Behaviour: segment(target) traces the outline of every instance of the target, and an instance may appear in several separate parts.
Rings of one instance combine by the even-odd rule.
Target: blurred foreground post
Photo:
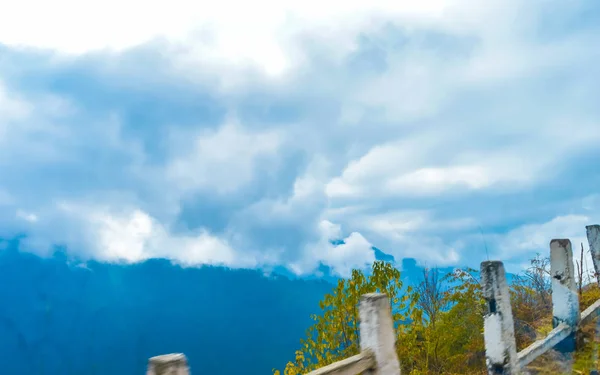
[[[361,353],[315,370],[305,375],[355,375],[359,374],[372,375],[400,375],[400,367],[395,348],[396,337],[391,308],[390,299],[384,294],[373,293],[362,295],[359,306],[359,316],[360,320],[359,327]]]
[[[386,294],[372,293],[363,295],[360,300],[359,311],[360,322],[359,326],[360,332],[360,345],[362,353],[370,351],[374,354],[376,366],[369,374],[378,375],[400,375],[400,366],[395,347],[396,336],[394,326],[391,309],[390,300]]]
[[[514,375],[519,373],[519,369],[514,332],[514,325],[510,301],[510,296],[503,263],[499,261],[487,261],[481,263],[481,280],[484,297],[487,303],[488,311],[484,318],[484,337],[486,353],[486,362],[488,374],[493,375]]]
[[[176,354],[169,354],[152,357],[149,360],[147,371],[147,375],[190,375],[189,369],[186,356],[180,352]]]

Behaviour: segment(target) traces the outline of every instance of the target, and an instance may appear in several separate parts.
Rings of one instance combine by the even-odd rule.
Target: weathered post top
[[[359,327],[360,331],[360,346],[362,351],[371,350],[375,356],[376,368],[372,371],[373,375],[400,375],[400,366],[395,347],[396,337],[389,298],[384,294],[372,293],[363,295],[360,300],[359,311],[360,323]]]
[[[486,353],[486,363],[489,374],[501,374],[506,375],[519,373],[519,365],[517,357],[515,337],[514,334],[514,324],[512,314],[508,284],[506,280],[505,271],[502,261],[486,261],[481,263],[481,279],[483,295],[487,303],[488,311],[484,318],[484,338]]]
[[[147,375],[190,375],[189,369],[186,356],[181,353],[175,353],[173,354],[169,354],[151,357],[148,364]]]
[[[496,281],[501,281],[498,279],[501,279],[503,274],[505,275],[504,269],[503,262],[499,261],[485,261],[480,264],[481,272],[482,284],[484,287],[484,293],[487,291],[491,291],[493,287],[494,288],[500,285],[491,285],[493,284],[497,284]],[[487,288],[484,286],[488,286],[490,288]]]

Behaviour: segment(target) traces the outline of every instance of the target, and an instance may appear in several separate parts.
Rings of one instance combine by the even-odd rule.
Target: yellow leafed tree
[[[384,262],[375,262],[372,267],[371,275],[367,276],[359,270],[353,270],[350,278],[345,280],[339,280],[332,293],[325,296],[320,305],[322,315],[313,315],[314,324],[308,329],[306,338],[301,340],[301,348],[296,353],[295,360],[288,363],[284,371],[284,375],[295,375],[302,374],[359,353],[359,343],[358,306],[361,295],[374,292],[384,293],[388,295],[392,302],[394,321],[398,323],[405,321],[407,317],[405,312],[410,294],[410,288],[403,292],[403,284],[398,270],[388,263]],[[281,374],[279,370],[274,370],[275,375]]]
[[[301,340],[301,348],[296,352],[295,360],[288,363],[283,371],[284,375],[300,375],[356,354],[359,350],[358,305],[362,294],[374,292],[385,293],[390,297],[397,338],[397,351],[403,373],[411,375],[432,374],[481,374],[485,367],[482,333],[484,305],[479,282],[474,275],[474,270],[460,270],[445,276],[439,284],[436,270],[426,270],[423,280],[418,288],[403,287],[400,272],[391,263],[375,262],[369,276],[355,269],[349,279],[339,281],[331,294],[326,295],[320,304],[321,314],[312,316],[314,323],[307,331],[307,337]],[[280,370],[274,370],[274,375],[281,375]],[[440,290],[442,284],[448,286]]]

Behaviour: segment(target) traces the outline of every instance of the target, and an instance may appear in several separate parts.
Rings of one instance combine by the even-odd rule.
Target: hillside
[[[311,323],[310,314],[320,313],[319,302],[338,279],[325,265],[320,268],[321,276],[298,278],[281,268],[274,270],[269,277],[257,270],[235,270],[217,267],[181,268],[162,258],[133,265],[121,265],[90,262],[84,266],[74,264],[60,251],[48,259],[17,251],[18,243],[14,242],[0,253],[0,361],[5,364],[2,375],[40,374],[55,375],[105,374],[121,375],[143,373],[148,357],[169,352],[185,352],[195,373],[238,374],[241,365],[246,375],[270,374],[273,367],[284,367]],[[422,279],[424,270],[411,259],[404,259],[399,264],[404,285],[417,286]],[[374,247],[375,258],[396,264],[394,258]],[[453,269],[439,269],[442,274]]]
[[[332,286],[324,281],[289,280],[285,278],[267,278],[257,271],[245,271],[211,267],[183,269],[163,260],[155,260],[135,265],[125,266],[90,263],[87,268],[69,266],[65,258],[58,255],[49,260],[14,251],[2,251],[0,255],[0,357],[3,375],[63,375],[102,374],[125,375],[144,373],[147,359],[151,356],[175,351],[186,352],[196,373],[239,374],[242,366],[245,374],[267,374],[274,365],[283,365],[310,323],[309,315],[318,311],[318,302]]]

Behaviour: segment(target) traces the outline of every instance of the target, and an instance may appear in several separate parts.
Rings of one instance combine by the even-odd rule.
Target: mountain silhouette
[[[188,356],[193,374],[214,373],[225,375],[243,374],[254,375],[270,374],[273,367],[282,368],[293,355],[311,322],[309,315],[319,313],[319,302],[338,280],[329,267],[321,264],[318,275],[298,277],[282,267],[275,268],[268,277],[262,270],[235,270],[219,267],[182,268],[165,259],[155,259],[136,264],[124,265],[95,262],[76,263],[62,251],[57,251],[52,257],[44,258],[19,251],[19,239],[3,242],[5,250],[0,250],[0,361],[3,365],[1,375],[86,375],[104,374],[121,375],[144,374],[148,357],[174,352],[183,352]],[[413,259],[402,259],[400,266],[405,285],[416,285],[422,278],[422,270]],[[375,259],[395,263],[395,258],[374,247]]]
[[[50,375],[110,374],[115,375],[144,374],[148,357],[171,352],[183,352],[188,356],[193,373],[244,374],[269,374],[274,366],[282,367],[293,354],[311,321],[309,316],[319,311],[318,302],[332,287],[323,280],[290,280],[286,278],[266,278],[260,271],[227,269],[216,267],[182,268],[160,259],[132,265],[119,265],[91,262],[83,266],[72,265],[64,255],[59,253],[47,260],[11,249],[0,251],[0,361],[3,375],[43,374]]]

